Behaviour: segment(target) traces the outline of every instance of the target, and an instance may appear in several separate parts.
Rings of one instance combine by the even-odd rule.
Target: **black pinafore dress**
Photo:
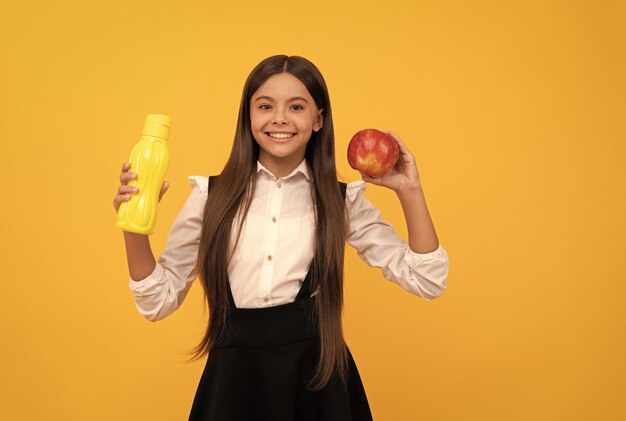
[[[228,291],[228,312],[226,330],[218,339],[210,352],[195,395],[188,421],[371,421],[372,417],[364,388],[354,360],[348,348],[348,377],[345,385],[335,376],[322,390],[313,392],[307,389],[307,383],[311,379],[319,358],[320,338],[313,316],[313,302],[315,296],[311,297],[311,273],[309,270],[295,300],[290,303],[264,308],[236,308],[229,284]],[[341,190],[345,196],[345,183]]]

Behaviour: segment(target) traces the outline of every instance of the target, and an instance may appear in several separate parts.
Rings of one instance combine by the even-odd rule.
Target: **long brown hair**
[[[344,340],[342,325],[343,287],[343,271],[345,236],[345,211],[344,202],[338,183],[335,162],[333,122],[329,97],[325,81],[316,66],[305,58],[297,56],[276,55],[265,59],[256,66],[246,80],[242,94],[236,131],[230,156],[224,168],[210,189],[204,211],[197,264],[198,272],[205,294],[209,311],[208,327],[200,344],[194,348],[192,360],[196,360],[209,353],[212,347],[226,325],[228,302],[228,267],[235,245],[231,244],[231,233],[234,220],[238,221],[239,228],[235,243],[239,240],[243,221],[249,208],[255,185],[256,162],[259,156],[259,147],[252,134],[250,118],[250,98],[270,76],[280,73],[287,72],[295,76],[305,85],[319,109],[323,110],[323,126],[319,131],[313,132],[306,148],[305,158],[311,171],[314,186],[312,192],[316,221],[314,258],[311,264],[311,291],[319,290],[314,296],[314,311],[321,338],[320,359],[310,385],[312,389],[319,390],[336,374],[345,381],[347,366],[347,351]]]

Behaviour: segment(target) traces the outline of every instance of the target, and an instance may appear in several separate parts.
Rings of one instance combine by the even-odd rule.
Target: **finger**
[[[395,133],[391,131],[386,132],[388,133],[395,139],[399,146],[401,153],[405,153],[410,155],[410,152],[408,148],[402,139]]]
[[[401,149],[402,147],[406,148],[406,146],[402,139],[401,139],[399,135],[398,136],[395,132],[389,131],[384,131],[387,133],[391,135],[396,141]]]
[[[130,164],[129,162],[125,162],[122,166],[122,172],[125,172],[129,170],[130,168]]]
[[[114,203],[116,202],[119,203],[130,200],[132,196],[131,194],[119,194],[115,196]]]
[[[137,173],[131,172],[125,172],[120,175],[120,180],[122,183],[123,184],[127,184],[128,181],[135,180],[137,179]]]
[[[118,193],[121,194],[135,194],[139,192],[139,188],[135,186],[123,185],[121,185],[118,190]]]
[[[363,172],[361,171],[359,171],[363,180],[364,181],[369,182],[375,184],[379,184],[380,178],[374,178],[369,176]]]
[[[160,201],[165,193],[169,187],[169,182],[165,181],[164,180],[164,184],[163,182],[159,195],[159,199],[158,200]]]
[[[402,141],[399,135],[398,136],[395,132],[391,131],[384,131],[389,134],[397,140],[399,140],[401,143]]]

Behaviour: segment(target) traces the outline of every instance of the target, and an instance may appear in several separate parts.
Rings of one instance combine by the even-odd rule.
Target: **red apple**
[[[399,148],[395,139],[390,134],[374,129],[365,129],[357,132],[352,138],[348,146],[348,161],[351,167],[360,171],[374,178],[381,177],[390,172],[397,162],[399,155]]]

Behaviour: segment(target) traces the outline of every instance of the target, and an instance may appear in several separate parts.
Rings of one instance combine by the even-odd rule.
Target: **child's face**
[[[306,146],[311,136],[312,132],[320,130],[323,122],[322,111],[318,109],[313,99],[304,84],[294,76],[286,72],[271,76],[252,96],[250,106],[251,129],[254,137],[260,147],[259,160],[265,167],[269,162],[273,165],[285,165],[295,168],[304,158]]]

